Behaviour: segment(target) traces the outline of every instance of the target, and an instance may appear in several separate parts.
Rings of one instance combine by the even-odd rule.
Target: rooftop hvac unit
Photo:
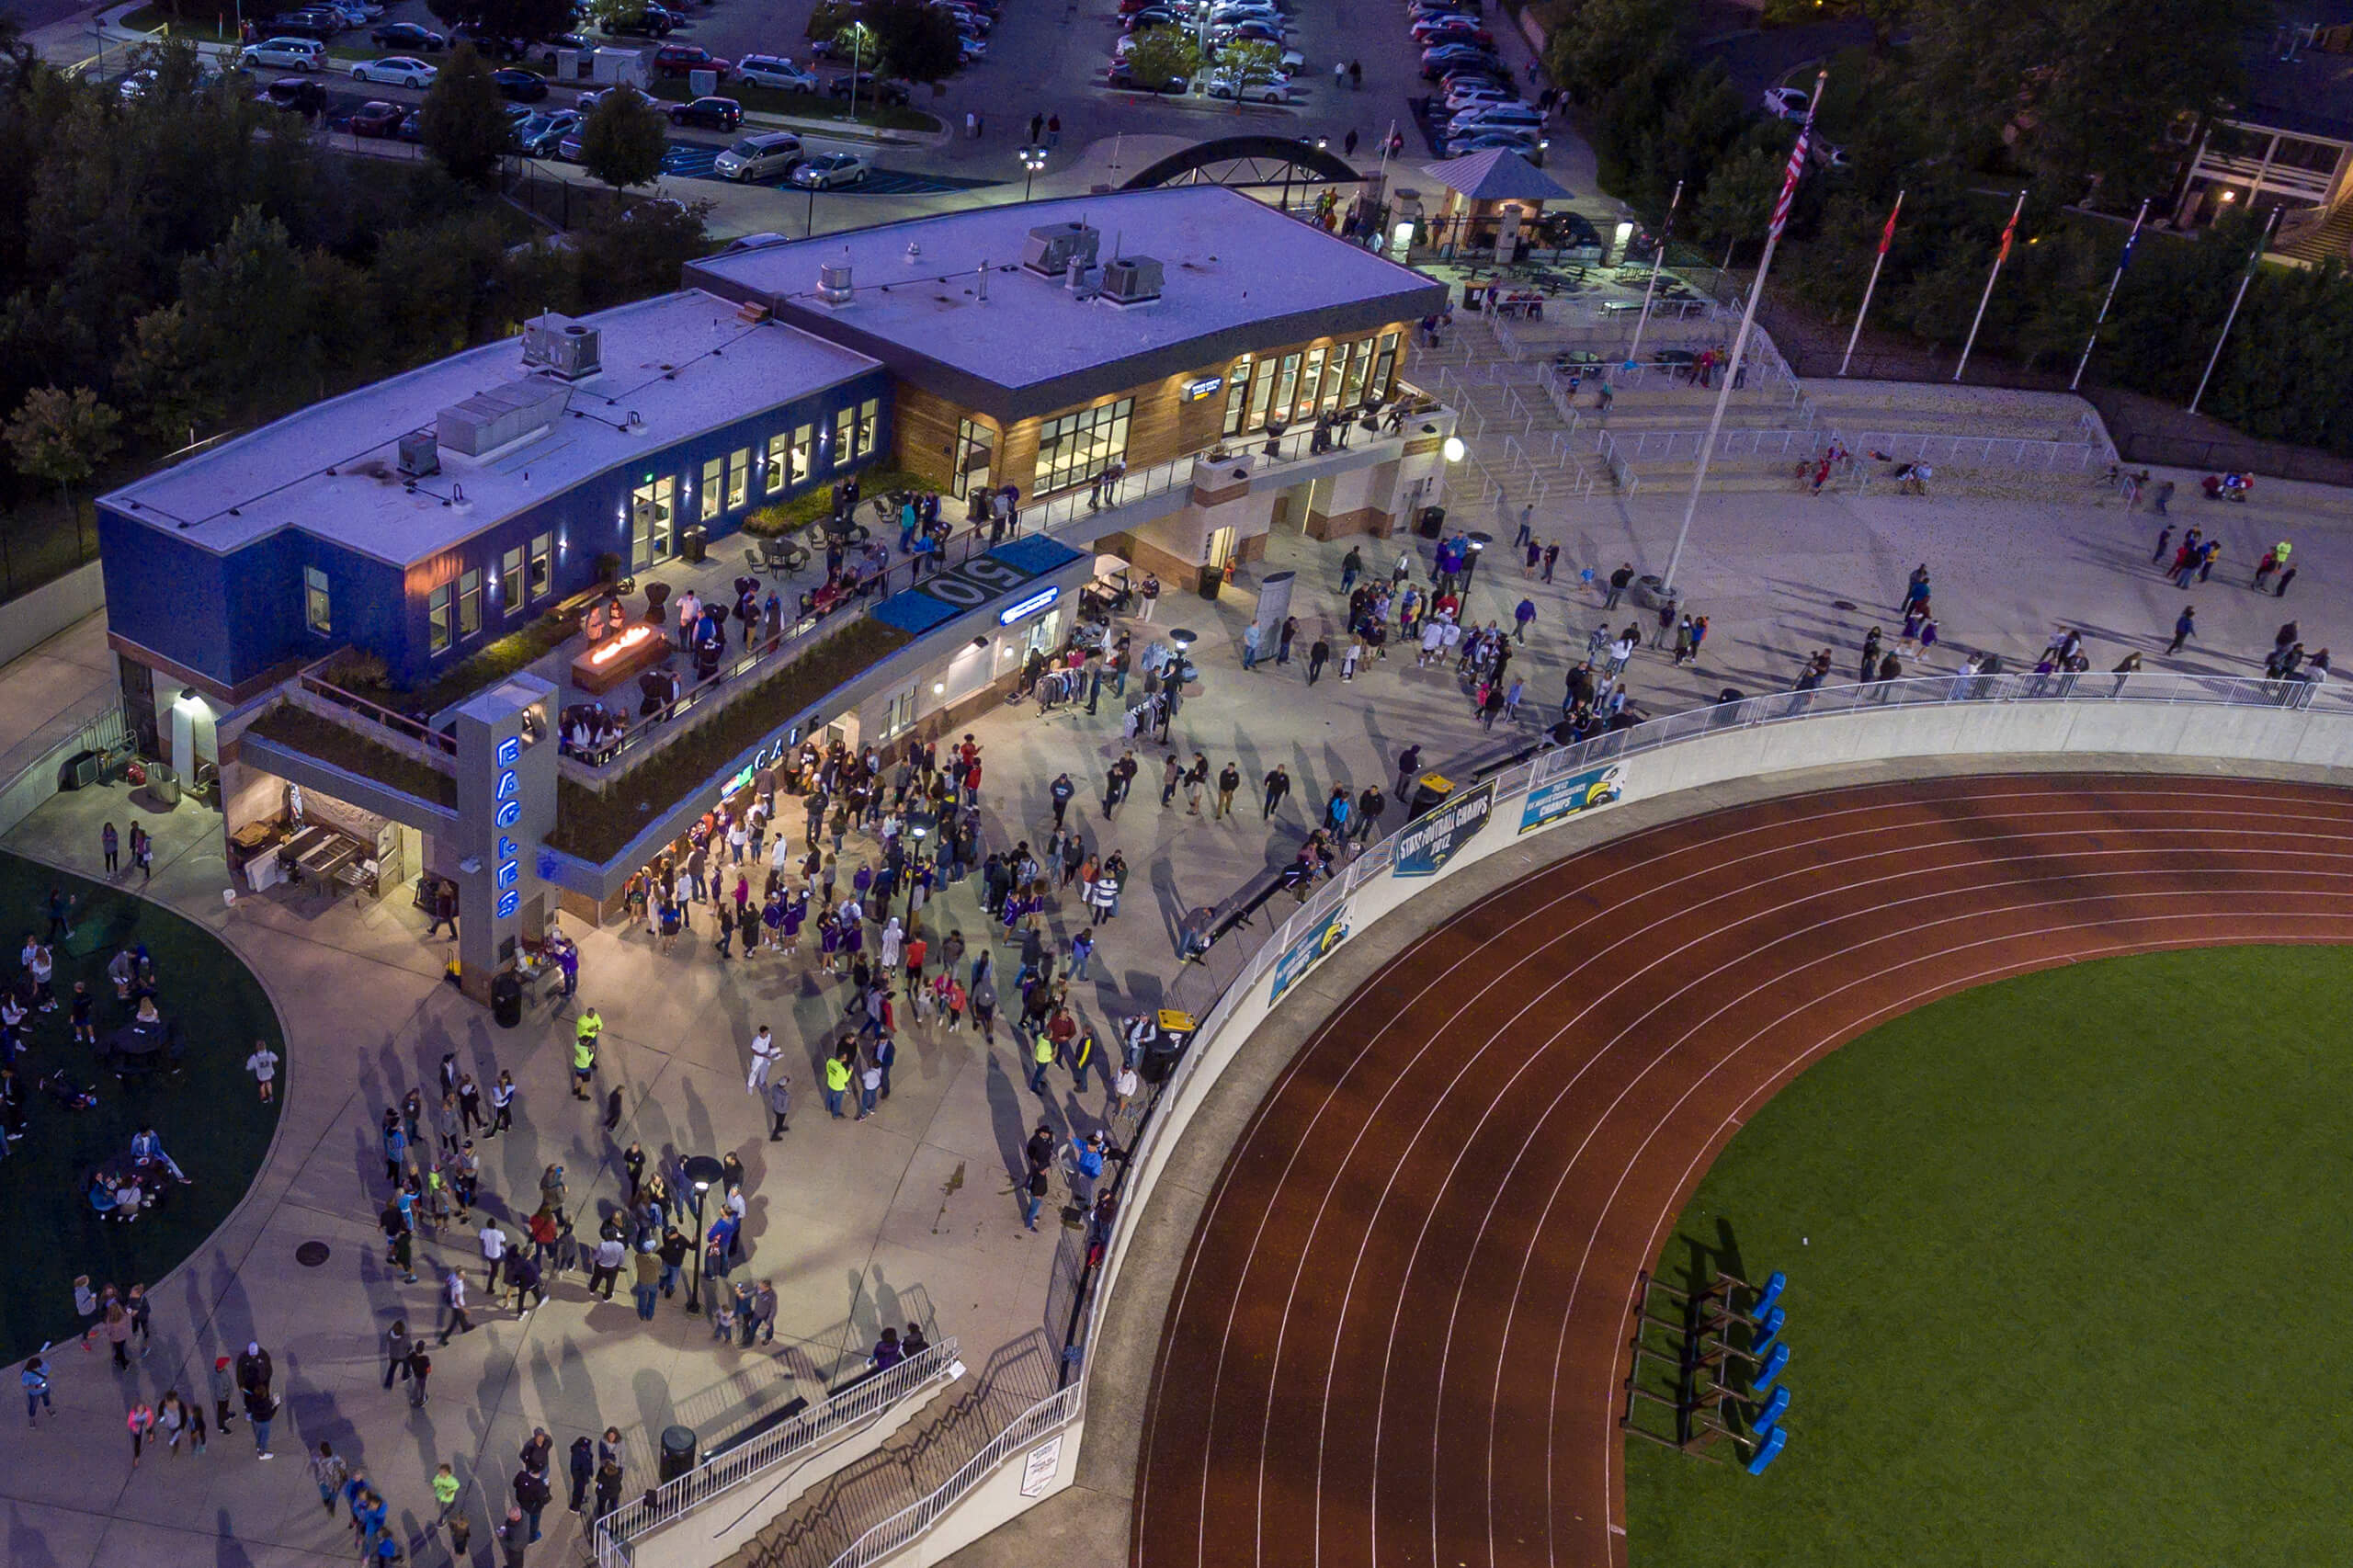
[[[531,319],[524,325],[524,365],[549,372],[567,381],[576,381],[597,374],[600,369],[600,334],[598,329],[551,312]]]
[[[821,264],[818,295],[821,301],[828,306],[840,307],[849,304],[854,295],[851,264],[845,262]]]
[[[1146,303],[1162,297],[1165,268],[1159,260],[1147,256],[1131,256],[1113,259],[1104,264],[1100,297],[1107,303],[1123,307]]]
[[[439,472],[438,443],[434,430],[427,428],[411,432],[400,437],[397,446],[397,471],[403,477],[413,479],[430,476]]]
[[[470,457],[479,458],[550,427],[563,413],[571,393],[566,387],[533,376],[511,381],[438,411],[435,433],[439,447]]]
[[[1035,274],[1056,281],[1063,278],[1074,260],[1085,269],[1094,267],[1100,246],[1099,232],[1082,222],[1075,222],[1035,226],[1029,232],[1022,266]]]

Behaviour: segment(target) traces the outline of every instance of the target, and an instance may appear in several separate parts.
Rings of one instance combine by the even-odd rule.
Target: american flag
[[[1806,157],[1812,120],[1811,112],[1802,127],[1793,147],[1786,171],[1784,186],[1775,205],[1768,227],[1768,239],[1777,239],[1785,226]]]

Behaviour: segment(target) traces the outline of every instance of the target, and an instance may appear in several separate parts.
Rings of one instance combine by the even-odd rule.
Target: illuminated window
[[[723,460],[715,458],[702,464],[699,501],[699,520],[707,522],[720,516],[723,478]]]
[[[529,597],[535,602],[546,596],[551,588],[551,564],[554,540],[552,533],[543,533],[532,539],[529,549]]]
[[[728,463],[726,506],[731,511],[742,508],[746,503],[749,489],[750,449],[738,449],[731,455]]]
[[[853,460],[858,417],[855,407],[844,407],[835,414],[832,447],[833,466],[838,468]]]
[[[303,571],[305,619],[309,629],[317,633],[325,634],[332,631],[330,595],[327,575],[318,568],[306,566]]]
[[[450,588],[445,585],[429,592],[427,605],[428,634],[428,651],[437,654],[450,647]]]
[[[1042,494],[1092,480],[1113,462],[1125,457],[1133,403],[1131,397],[1048,420],[1041,426],[1034,489]]]
[[[520,546],[504,552],[499,580],[504,614],[513,614],[523,607],[525,597],[522,573],[525,551]]]
[[[461,639],[472,637],[481,630],[482,574],[479,569],[466,571],[460,578],[457,598],[458,636]]]
[[[879,430],[879,399],[868,399],[860,405],[858,413],[855,456],[861,459],[871,455],[876,450]]]

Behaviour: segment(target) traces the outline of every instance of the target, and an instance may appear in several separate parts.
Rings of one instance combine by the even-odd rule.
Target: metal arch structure
[[[1229,137],[1199,143],[1154,163],[1125,182],[1121,189],[1136,190],[1173,185],[1212,184],[1233,187],[1358,183],[1364,176],[1337,155],[1306,142],[1279,137],[1259,135]]]

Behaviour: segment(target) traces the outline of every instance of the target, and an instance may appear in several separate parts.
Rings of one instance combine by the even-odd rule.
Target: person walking
[[[1233,762],[1229,761],[1217,776],[1217,796],[1213,810],[1213,820],[1222,820],[1232,809],[1233,798],[1242,780],[1238,768]]]
[[[513,1107],[517,1093],[510,1071],[503,1070],[490,1090],[490,1100],[493,1113],[491,1124],[484,1135],[485,1139],[495,1137],[501,1130],[512,1131],[513,1126]]]
[[[770,1028],[763,1022],[750,1042],[751,1065],[746,1079],[747,1092],[756,1096],[761,1095],[772,1072],[780,1060],[781,1052],[776,1043]]]
[[[431,1369],[430,1358],[421,1339],[411,1345],[404,1363],[407,1375],[412,1384],[410,1403],[412,1406],[421,1408],[426,1401],[426,1381]]]
[[[588,1100],[593,1097],[588,1087],[596,1067],[597,1052],[604,1022],[594,1005],[584,1008],[575,1025],[575,1040],[572,1061],[574,1095],[576,1099]]]
[[[2178,653],[2189,638],[2196,633],[2194,606],[2185,606],[2175,623],[2172,640],[2166,650],[2168,654]]]
[[[351,1475],[346,1460],[335,1453],[330,1442],[323,1439],[308,1461],[310,1474],[320,1494],[324,1510],[331,1516],[337,1501]]]
[[[463,1273],[453,1266],[446,1270],[443,1284],[444,1302],[447,1317],[438,1335],[438,1343],[446,1346],[453,1333],[472,1333],[473,1328],[467,1306],[467,1289]]]
[[[568,1450],[568,1469],[571,1483],[568,1510],[576,1514],[584,1512],[588,1493],[594,1482],[597,1468],[594,1440],[585,1434],[576,1438]]]
[[[1285,766],[1279,764],[1265,777],[1262,820],[1269,819],[1291,789],[1290,781]]]
[[[1242,668],[1245,672],[1253,671],[1259,656],[1263,635],[1257,623],[1254,621],[1244,630]]]
[[[789,1074],[779,1067],[774,1070],[766,1086],[766,1103],[771,1121],[768,1142],[779,1142],[788,1131],[791,1102]]]
[[[1327,642],[1319,636],[1311,645],[1307,661],[1307,685],[1312,687],[1316,682],[1331,656],[1331,650]]]
[[[51,1394],[51,1380],[43,1358],[36,1354],[26,1360],[20,1375],[20,1381],[26,1398],[28,1426],[37,1426],[39,1411],[45,1410],[55,1415]]]
[[[381,1338],[385,1360],[382,1381],[382,1389],[389,1392],[397,1377],[407,1375],[406,1364],[410,1342],[404,1320],[396,1318]]]

